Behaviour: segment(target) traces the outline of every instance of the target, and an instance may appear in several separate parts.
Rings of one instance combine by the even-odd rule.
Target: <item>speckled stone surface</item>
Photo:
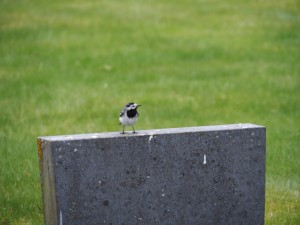
[[[45,225],[63,224],[82,225],[134,225],[139,224],[152,225],[198,225],[212,224],[241,225],[245,224],[254,225],[264,224],[265,180],[265,167],[266,131],[265,127],[251,124],[238,124],[234,125],[165,129],[140,131],[136,134],[103,133],[79,135],[38,137],[38,147],[44,204]]]

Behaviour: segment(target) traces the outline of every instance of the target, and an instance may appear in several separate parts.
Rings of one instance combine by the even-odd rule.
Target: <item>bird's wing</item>
[[[123,116],[125,112],[124,108],[120,113],[119,117]]]
[[[119,118],[123,116],[125,113],[125,109],[124,109],[120,112],[119,117]],[[119,122],[119,125],[121,125],[121,122]]]

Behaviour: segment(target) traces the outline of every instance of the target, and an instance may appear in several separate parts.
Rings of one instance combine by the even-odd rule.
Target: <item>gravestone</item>
[[[244,224],[253,225],[264,224],[265,180],[265,164],[266,134],[265,127],[251,124],[237,124],[231,125],[195,127],[139,131],[135,134],[128,133],[124,135],[116,132],[60,136],[39,137],[37,142],[39,157],[41,182],[43,197],[45,224],[50,225],[70,224],[75,225],[133,225],[137,224],[154,225],[188,225],[213,224],[240,225]]]

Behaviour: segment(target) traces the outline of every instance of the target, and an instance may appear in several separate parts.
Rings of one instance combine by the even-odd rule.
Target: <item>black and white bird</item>
[[[133,130],[133,133],[136,133],[133,125],[137,122],[139,115],[137,111],[137,108],[142,105],[140,105],[136,103],[131,102],[125,105],[125,106],[120,113],[119,117],[120,125],[123,125],[123,132],[120,134],[124,134],[125,126],[132,126]]]

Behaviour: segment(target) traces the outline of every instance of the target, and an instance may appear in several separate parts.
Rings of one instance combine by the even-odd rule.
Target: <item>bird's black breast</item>
[[[127,111],[127,115],[130,119],[131,118],[135,117],[138,113],[136,109],[132,109]]]

